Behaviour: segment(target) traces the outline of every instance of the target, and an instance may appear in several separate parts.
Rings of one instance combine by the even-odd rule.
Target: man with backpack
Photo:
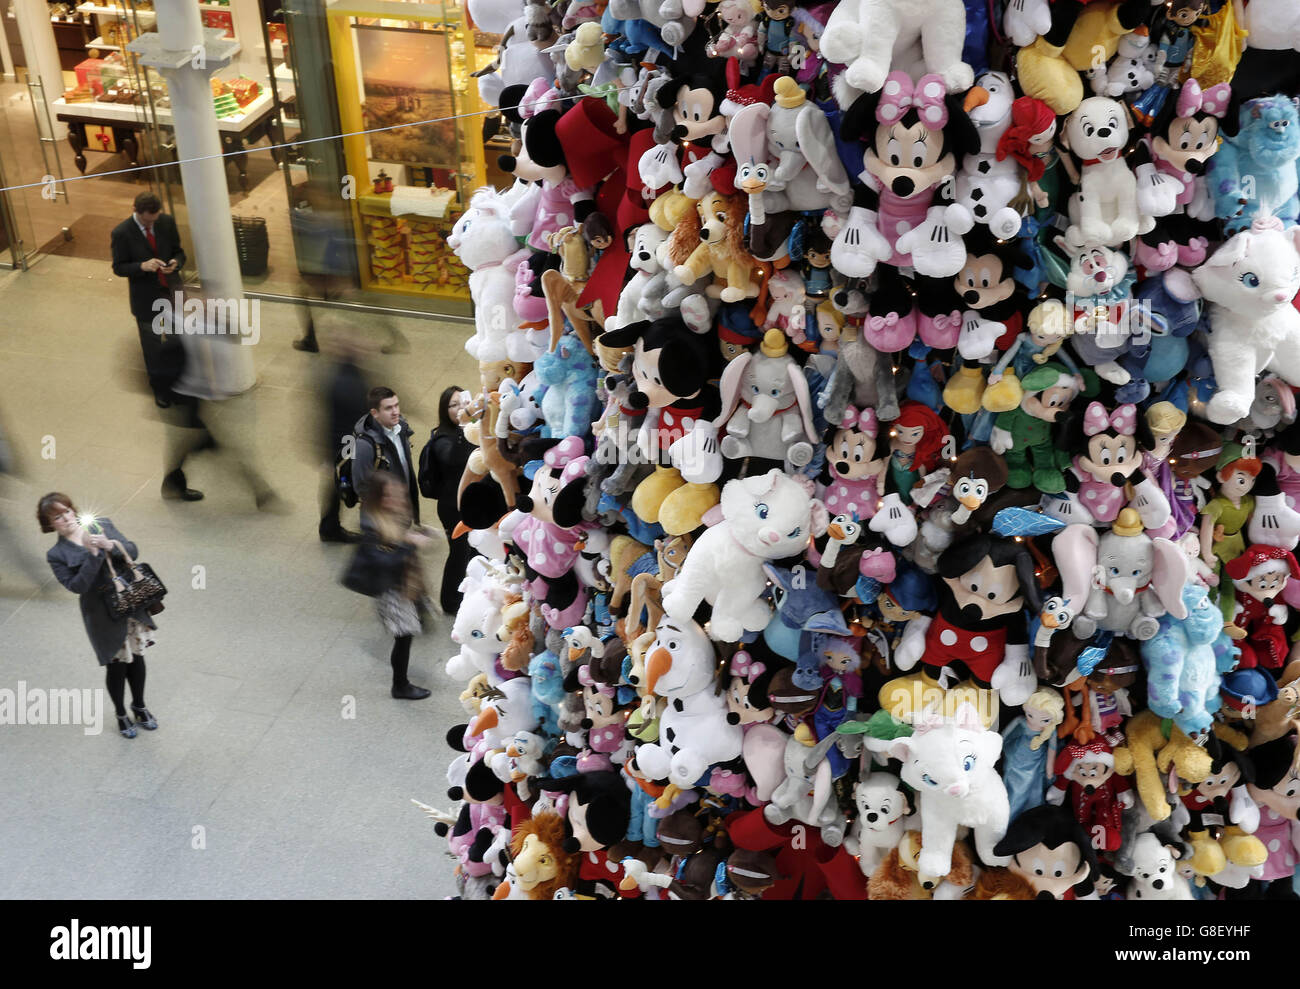
[[[370,412],[358,421],[354,430],[351,481],[357,496],[363,498],[370,478],[376,470],[385,470],[404,480],[408,492],[413,523],[419,524],[419,494],[416,463],[412,460],[410,441],[413,431],[401,415],[398,395],[387,386],[376,386],[370,390],[368,397]]]

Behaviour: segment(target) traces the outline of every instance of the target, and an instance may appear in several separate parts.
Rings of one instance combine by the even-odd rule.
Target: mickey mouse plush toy
[[[1017,705],[1027,700],[1037,683],[1030,664],[1027,628],[1024,613],[1026,605],[1038,612],[1043,606],[1031,556],[1023,544],[992,535],[978,535],[955,544],[939,556],[940,593],[939,608],[933,618],[912,619],[894,657],[898,669],[908,671],[923,657],[924,673],[943,684],[965,670],[978,687],[997,689],[1004,704]]]

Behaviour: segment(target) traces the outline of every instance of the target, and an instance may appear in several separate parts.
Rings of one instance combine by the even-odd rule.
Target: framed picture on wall
[[[446,35],[441,31],[354,25],[360,69],[363,120],[368,142],[368,157],[375,161],[420,165],[456,170],[459,156],[450,79],[450,63]]]

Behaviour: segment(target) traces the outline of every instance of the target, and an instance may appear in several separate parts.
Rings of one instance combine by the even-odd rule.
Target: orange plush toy
[[[708,294],[725,302],[734,302],[759,296],[759,284],[753,278],[760,265],[744,246],[743,226],[747,210],[747,197],[710,191],[699,202],[694,216],[688,210],[679,222],[668,245],[668,260],[674,267],[674,275],[687,286],[711,272],[716,281],[708,290]]]
[[[514,889],[524,894],[525,898],[535,900],[551,900],[558,890],[572,886],[576,879],[580,860],[578,856],[565,851],[566,825],[563,817],[554,813],[541,813],[522,822],[515,831],[511,841],[511,851],[515,876]],[[493,899],[504,899],[512,895],[511,883],[507,881],[498,886]]]

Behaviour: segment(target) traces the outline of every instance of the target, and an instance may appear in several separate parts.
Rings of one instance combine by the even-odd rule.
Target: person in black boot
[[[417,551],[430,542],[430,536],[413,523],[403,480],[392,474],[380,469],[371,475],[362,502],[362,541],[343,579],[345,587],[375,598],[377,612],[386,632],[394,638],[389,660],[392,667],[392,696],[396,699],[418,700],[429,696],[430,691],[411,683],[407,677],[412,639],[422,631],[418,604],[424,597],[423,569]]]
[[[448,539],[448,552],[441,579],[440,606],[445,615],[456,615],[462,598],[459,588],[469,562],[475,554],[464,531],[458,537],[455,531],[462,517],[457,504],[458,487],[468,459],[475,448],[464,436],[463,427],[472,397],[458,386],[450,386],[440,395],[438,410],[438,422],[420,456],[418,477],[421,495],[436,500],[438,517]]]
[[[115,709],[119,733],[126,738],[135,738],[137,725],[148,730],[157,729],[157,721],[146,707],[144,694],[146,670],[143,651],[154,644],[153,635],[157,627],[152,617],[143,609],[120,618],[112,616],[102,595],[113,573],[122,573],[138,555],[137,545],[124,537],[108,518],[81,519],[68,495],[53,491],[39,500],[36,514],[42,533],[57,532],[59,540],[47,553],[47,560],[57,580],[69,590],[79,595],[84,625],[99,663],[106,668],[106,687]],[[125,684],[131,687],[133,721],[124,704]]]

